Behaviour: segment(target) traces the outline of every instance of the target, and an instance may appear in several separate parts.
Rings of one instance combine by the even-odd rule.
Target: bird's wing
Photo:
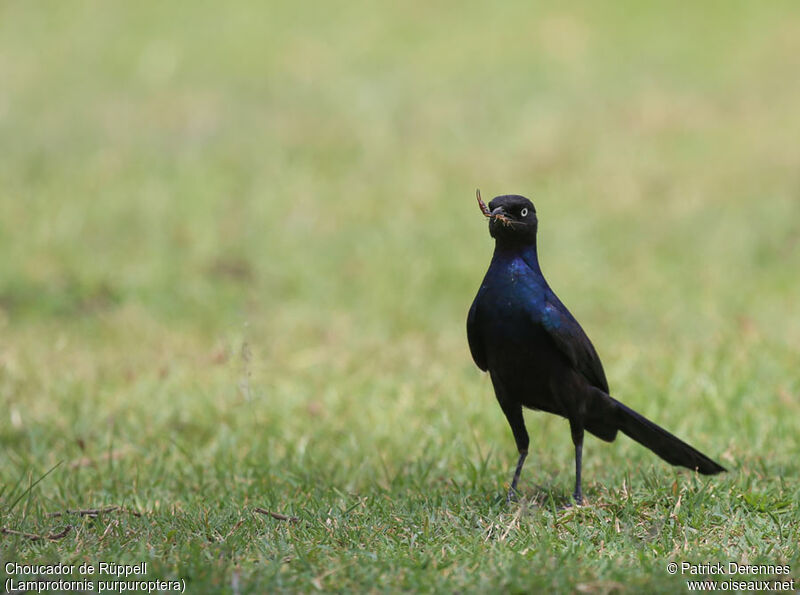
[[[608,394],[609,389],[606,377],[599,357],[593,345],[577,321],[560,301],[552,292],[548,292],[543,311],[539,314],[541,323],[559,349],[576,369],[593,385]]]
[[[483,338],[478,318],[478,304],[480,293],[473,302],[468,314],[467,325],[467,333],[469,346],[472,357],[475,363],[481,370],[485,371],[488,369],[488,365]]]

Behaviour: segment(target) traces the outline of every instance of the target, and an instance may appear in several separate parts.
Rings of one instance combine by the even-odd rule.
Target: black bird
[[[522,407],[553,413],[568,419],[575,450],[575,503],[582,504],[581,467],[584,430],[610,443],[620,431],[650,449],[666,461],[709,475],[725,471],[723,467],[643,416],[611,397],[602,365],[592,344],[579,324],[547,284],[539,265],[536,242],[538,222],[534,204],[524,196],[508,195],[495,197],[486,208],[478,191],[477,198],[484,215],[489,218],[489,233],[495,240],[495,248],[491,263],[469,312],[467,330],[470,351],[477,366],[490,374],[496,397],[511,427],[520,454],[508,495],[509,502],[515,491],[528,450],[529,440],[523,417]]]

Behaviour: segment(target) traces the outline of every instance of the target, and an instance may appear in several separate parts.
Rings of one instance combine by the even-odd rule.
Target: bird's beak
[[[508,218],[505,211],[502,207],[497,207],[491,211],[489,215],[490,219],[501,222],[504,226],[509,226],[513,225],[514,221]]]

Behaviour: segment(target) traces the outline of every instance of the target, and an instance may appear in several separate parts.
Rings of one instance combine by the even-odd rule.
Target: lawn
[[[71,564],[73,580],[108,580],[99,563],[148,566],[126,580],[181,581],[187,592],[432,591],[683,592],[701,570],[669,573],[667,563],[726,564],[719,581],[744,578],[727,572],[727,563],[785,565],[800,587],[800,142],[800,15],[794,2],[618,3],[299,3],[10,1],[0,4],[0,575],[16,580],[46,579],[45,570],[17,571],[12,564]],[[566,420],[540,413],[525,414],[532,442],[517,504],[503,501],[517,453],[487,377],[472,364],[466,341],[465,316],[491,256],[492,243],[473,196],[477,186],[485,197],[516,192],[534,199],[540,219],[540,260],[550,283],[590,335],[604,363],[613,395],[720,461],[730,472],[710,478],[675,469],[623,436],[611,445],[589,437],[584,448],[584,508],[565,507],[573,486],[572,445]],[[746,578],[788,578],[771,571]]]

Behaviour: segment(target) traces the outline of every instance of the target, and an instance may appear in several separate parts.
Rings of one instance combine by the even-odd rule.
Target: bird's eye
[[[528,209],[527,208],[523,208],[520,213],[520,214],[522,217],[526,217],[528,213]]]

